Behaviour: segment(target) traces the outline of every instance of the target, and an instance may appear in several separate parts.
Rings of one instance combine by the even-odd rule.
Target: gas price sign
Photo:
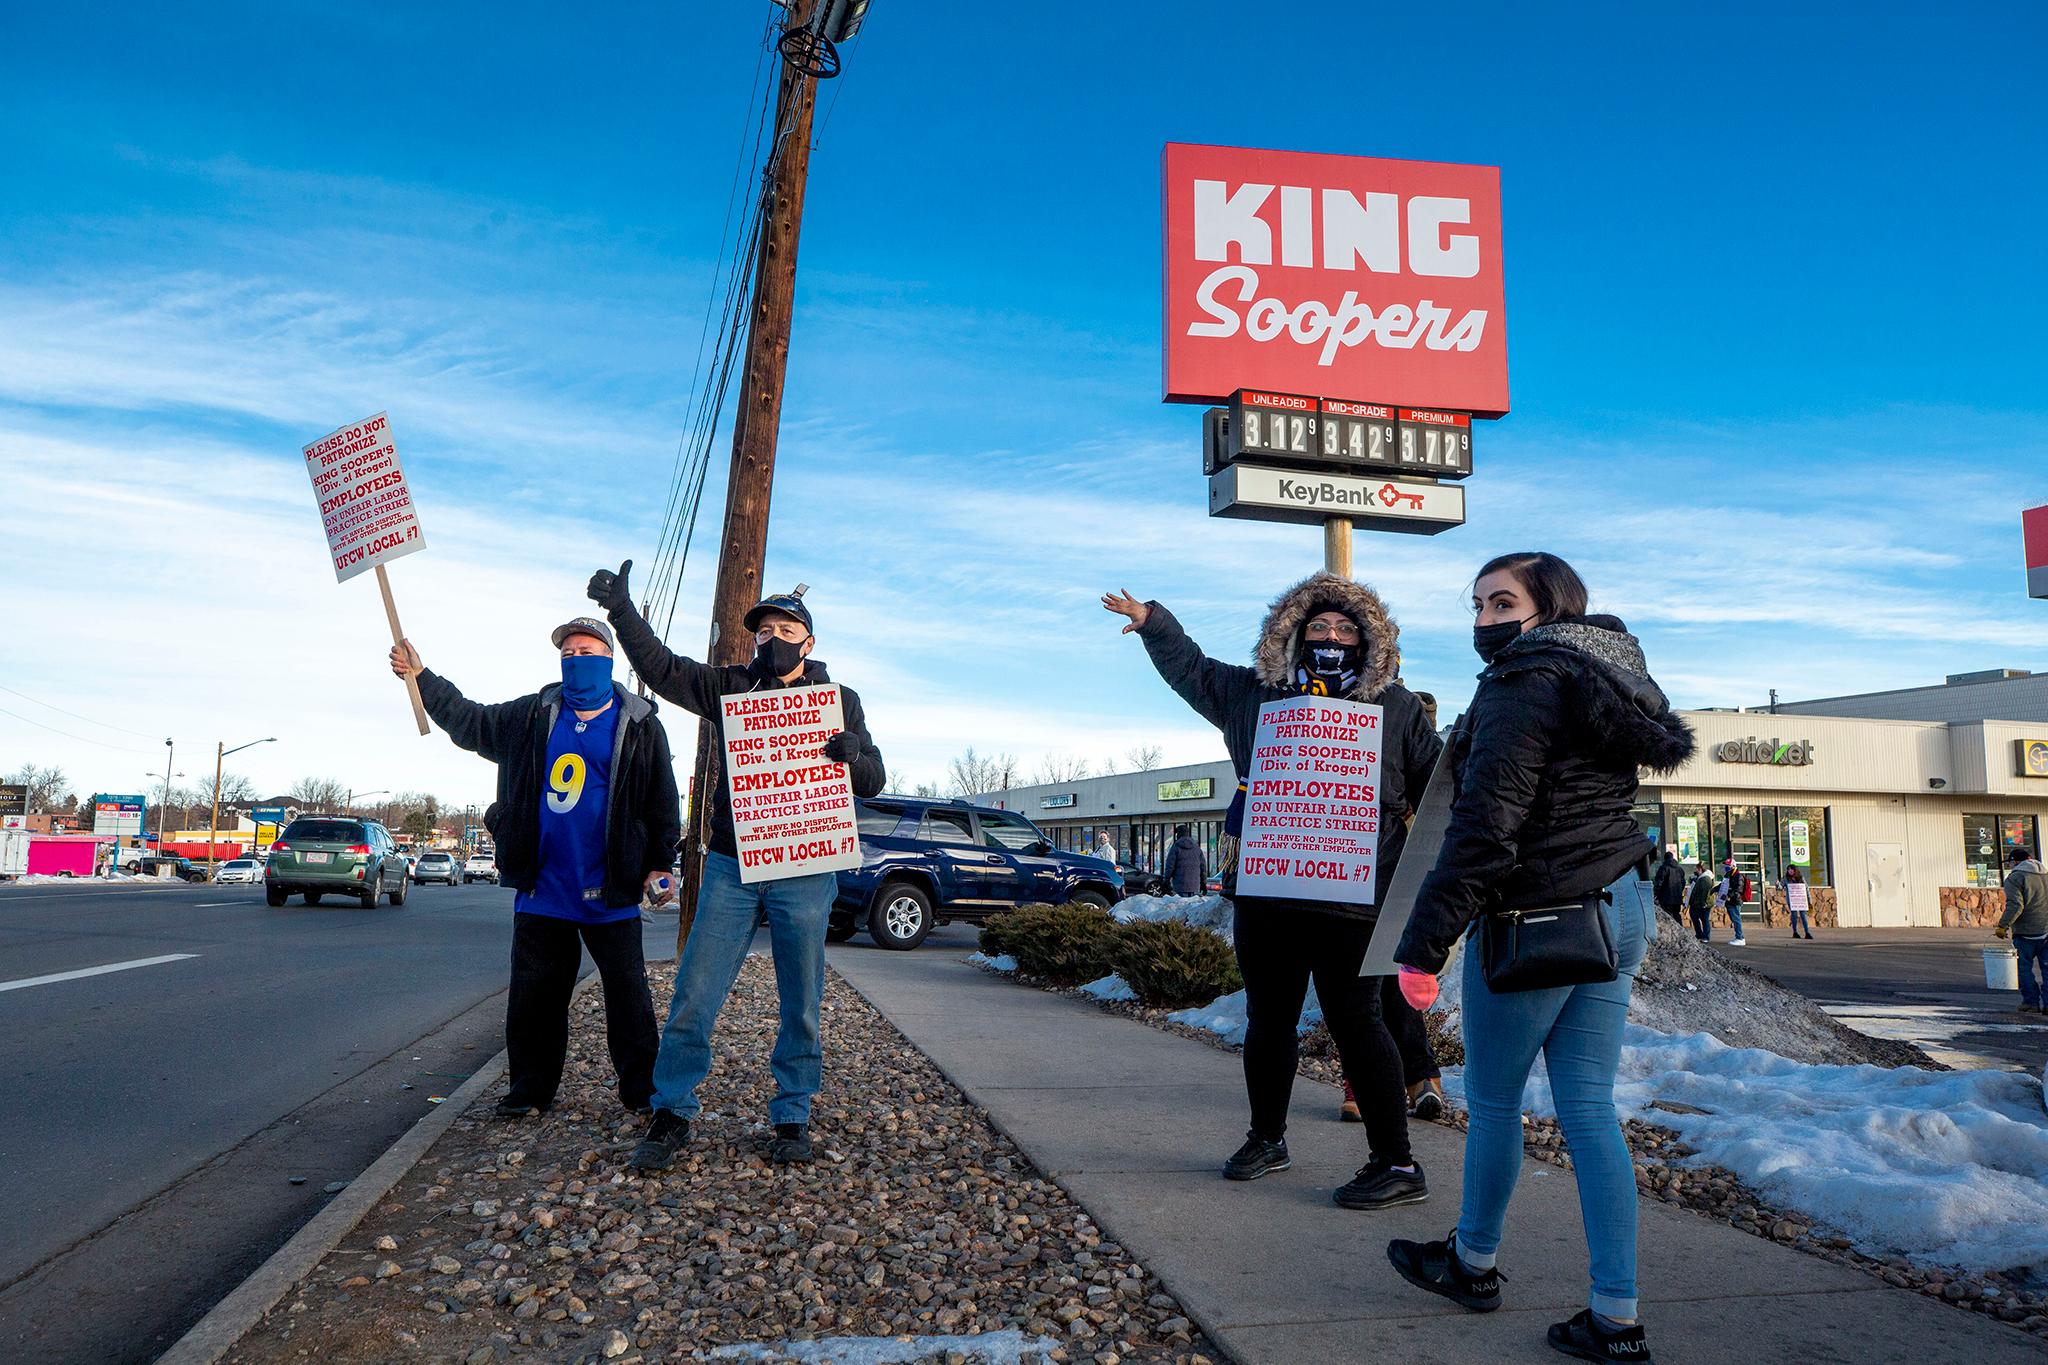
[[[1391,406],[1331,400],[1324,400],[1320,410],[1321,453],[1327,461],[1386,468],[1396,466],[1397,432],[1397,410]]]
[[[1471,418],[1468,414],[1434,410],[1399,409],[1399,467],[1412,472],[1444,478],[1461,478],[1472,473]]]
[[[1230,452],[1233,459],[1249,456],[1271,456],[1312,459],[1320,453],[1317,435],[1318,399],[1308,397],[1240,389],[1233,397],[1229,409]]]

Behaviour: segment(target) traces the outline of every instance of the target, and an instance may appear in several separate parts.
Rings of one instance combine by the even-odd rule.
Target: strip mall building
[[[1647,835],[1689,860],[1735,858],[1759,889],[1749,914],[1780,919],[1784,869],[1798,865],[1814,888],[1818,923],[1886,927],[1984,923],[1996,916],[2002,856],[2016,846],[2038,855],[2048,808],[2048,676],[2003,672],[1955,677],[1939,687],[1783,704],[1775,711],[1684,711],[1701,741],[1693,759],[1672,775],[1644,779],[1635,816]],[[1227,761],[984,794],[979,800],[1023,812],[1062,848],[1093,852],[1106,837],[1122,859],[1157,870],[1175,824],[1188,823],[1214,863],[1236,778]]]

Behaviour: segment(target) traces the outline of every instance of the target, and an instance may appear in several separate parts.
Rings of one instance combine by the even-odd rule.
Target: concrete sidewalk
[[[1505,1307],[1492,1315],[1470,1315],[1399,1280],[1383,1256],[1389,1237],[1438,1238],[1456,1221],[1463,1134],[1432,1124],[1415,1124],[1415,1148],[1432,1184],[1430,1202],[1372,1215],[1337,1209],[1329,1195],[1365,1159],[1362,1130],[1336,1122],[1337,1091],[1303,1079],[1296,1084],[1289,1136],[1294,1168],[1250,1184],[1224,1182],[1216,1169],[1242,1139],[1245,1112],[1238,1056],[1051,994],[992,977],[962,962],[963,951],[931,943],[905,954],[850,943],[831,950],[830,964],[888,1017],[1117,1240],[1160,1276],[1214,1340],[1244,1365],[1381,1358],[1424,1363],[1562,1359],[1545,1344],[1545,1327],[1584,1306],[1587,1263],[1571,1174],[1530,1161],[1510,1216],[1501,1260],[1507,1279]],[[1640,1210],[1640,1286],[1651,1347],[1658,1362],[1914,1362],[1968,1359],[1975,1365],[2048,1360],[2048,1350],[2024,1334],[1652,1200]]]

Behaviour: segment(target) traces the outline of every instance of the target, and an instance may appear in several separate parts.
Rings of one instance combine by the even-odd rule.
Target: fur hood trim
[[[1661,775],[1670,772],[1692,757],[1697,740],[1689,725],[1673,712],[1664,693],[1651,677],[1638,641],[1618,618],[1593,615],[1582,620],[1534,626],[1504,649],[1489,673],[1506,674],[1525,668],[1557,667],[1575,679],[1579,703],[1598,751]]]
[[[1281,688],[1292,687],[1302,654],[1302,631],[1307,621],[1324,610],[1339,610],[1359,622],[1365,653],[1358,680],[1348,695],[1352,700],[1371,702],[1398,676],[1398,628],[1379,595],[1367,585],[1323,571],[1314,574],[1284,591],[1269,607],[1253,656],[1255,673],[1266,686]]]

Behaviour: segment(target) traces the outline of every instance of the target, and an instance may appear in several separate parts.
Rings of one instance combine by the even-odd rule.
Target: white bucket
[[[2015,991],[2019,990],[2018,955],[2016,949],[2008,944],[2001,943],[1987,946],[1983,950],[1985,975],[1988,988],[1992,990]]]

